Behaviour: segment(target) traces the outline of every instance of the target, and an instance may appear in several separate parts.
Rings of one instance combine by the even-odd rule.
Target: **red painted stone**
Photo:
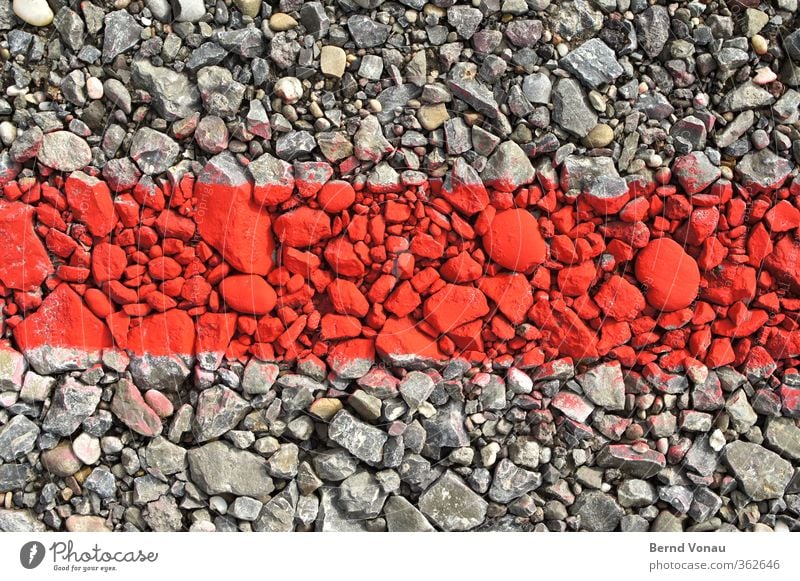
[[[277,301],[277,296],[273,288],[261,277],[253,275],[236,275],[225,278],[220,284],[220,293],[226,305],[237,312],[256,315],[264,315],[268,313],[274,308]]]
[[[23,203],[0,200],[0,237],[3,247],[0,260],[0,283],[11,289],[27,291],[37,289],[53,271],[53,267],[42,242],[33,228],[33,207]]]
[[[273,267],[274,241],[270,233],[270,217],[262,207],[251,199],[252,186],[242,168],[232,155],[226,152],[211,159],[198,178],[193,192],[197,200],[197,207],[194,217],[198,231],[202,238],[222,255],[226,262],[241,272],[262,275],[268,274]]]
[[[545,261],[547,250],[545,243],[539,231],[538,223],[535,218],[530,212],[520,209],[512,209],[498,213],[491,222],[483,240],[483,245],[492,260],[504,268],[519,272],[528,272]]]
[[[636,260],[635,271],[637,279],[648,287],[646,295],[647,302],[656,309],[668,312],[688,307],[696,298],[700,281],[699,269],[693,258],[684,252],[683,248],[671,239],[661,238],[652,241],[640,251]]]
[[[112,231],[117,221],[117,217],[109,188],[106,183],[80,172],[73,172],[65,182],[65,191],[70,210],[77,220],[86,225],[90,233],[96,237],[104,237]]]
[[[16,344],[23,352],[43,346],[74,348],[89,352],[99,351],[112,347],[112,339],[108,327],[87,308],[77,293],[68,284],[61,284],[46,297],[36,312],[26,318],[14,328],[13,334]]]

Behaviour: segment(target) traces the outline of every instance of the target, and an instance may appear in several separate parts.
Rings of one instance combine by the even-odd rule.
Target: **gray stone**
[[[188,467],[186,456],[187,452],[184,448],[173,443],[161,436],[159,436],[150,441],[147,446],[145,453],[146,460],[148,466],[166,476],[184,471]]]
[[[499,461],[496,466],[491,486],[488,493],[490,499],[496,502],[506,504],[519,497],[539,487],[542,483],[542,479],[540,474],[526,470],[517,466],[509,460],[505,458]]]
[[[383,124],[387,123],[393,120],[397,110],[406,106],[409,100],[418,98],[423,90],[420,87],[410,83],[403,84],[392,86],[380,92],[377,99],[381,106],[381,112],[377,114],[379,121]]]
[[[144,29],[127,10],[117,10],[106,15],[104,19],[104,39],[102,53],[103,63],[110,63],[114,58],[132,48],[137,44]]]
[[[584,373],[576,376],[576,380],[581,386],[585,395],[596,405],[611,410],[623,410],[625,406],[625,386],[622,371],[619,362],[610,362],[596,366]]]
[[[267,469],[272,477],[284,479],[292,479],[297,473],[299,463],[298,459],[299,449],[297,445],[292,443],[287,443],[280,446],[279,450],[274,453],[267,461]]]
[[[715,140],[717,147],[722,148],[728,147],[745,134],[754,123],[755,115],[753,111],[748,109],[738,115],[720,131],[715,134]]]
[[[336,502],[338,495],[338,491],[328,488],[321,489],[321,495],[315,528],[316,532],[365,532],[367,529],[363,520],[350,518],[343,510],[339,508]]]
[[[658,497],[656,491],[652,485],[645,480],[637,479],[628,479],[621,483],[617,490],[617,499],[620,505],[625,508],[637,508],[649,506],[655,503]]]
[[[278,158],[288,161],[291,161],[309,154],[313,151],[316,146],[316,142],[314,136],[308,131],[303,130],[301,131],[292,131],[279,137],[275,145],[275,152]]]
[[[399,384],[399,391],[403,398],[412,410],[418,409],[419,405],[428,399],[435,388],[435,384],[429,375],[418,371],[410,371]]]
[[[522,91],[525,96],[531,103],[536,104],[549,105],[552,89],[552,82],[549,76],[543,73],[534,73],[525,77],[522,86]]]
[[[84,42],[85,27],[83,21],[76,12],[65,6],[56,13],[53,23],[53,25],[59,33],[65,44],[73,51],[78,51],[83,46]]]
[[[481,173],[481,178],[486,184],[502,191],[514,191],[524,185],[531,183],[535,178],[536,173],[529,158],[518,144],[509,140],[499,144],[488,159],[485,167]]]
[[[220,386],[216,386],[202,391],[198,397],[193,424],[193,431],[195,439],[198,443],[207,441],[216,438],[233,429],[241,422],[250,410],[249,404],[235,392],[228,388]]]
[[[209,114],[224,117],[231,117],[237,114],[244,96],[245,86],[234,80],[231,73],[228,69],[217,66],[208,66],[197,72],[197,86],[205,109]]]
[[[339,485],[337,502],[340,508],[346,513],[349,518],[364,519],[373,518],[379,515],[383,508],[388,493],[382,487],[374,475],[366,471],[360,471],[346,479]]]
[[[169,122],[185,118],[200,110],[200,95],[195,85],[191,82],[186,74],[176,72],[166,68],[153,66],[149,61],[143,59],[133,60],[131,67],[133,85],[150,93],[154,109]]]
[[[172,496],[164,495],[157,499],[147,504],[147,510],[141,515],[152,531],[157,532],[179,532],[184,530],[183,519],[182,514],[178,507],[176,500]]]
[[[131,358],[129,370],[137,387],[144,391],[152,389],[178,392],[186,379],[190,375],[191,371],[183,357],[177,355],[167,356],[157,356],[149,354],[140,355]]]
[[[447,21],[456,31],[459,36],[464,39],[470,39],[477,30],[483,18],[481,11],[476,8],[465,6],[450,6],[447,11]]]
[[[636,109],[645,113],[648,119],[661,120],[668,118],[674,112],[674,108],[663,94],[656,90],[639,94],[636,103]]]
[[[20,391],[23,387],[23,376],[27,379],[27,375],[35,375],[30,372],[25,376],[27,366],[25,358],[21,353],[9,347],[4,346],[0,346],[0,390],[5,391]]]
[[[260,29],[252,26],[247,27],[234,30],[221,30],[216,33],[214,39],[225,49],[246,59],[251,59],[262,56],[266,49],[266,45],[264,37]]]
[[[550,17],[551,25],[555,32],[569,41],[577,37],[590,37],[595,32],[599,31],[603,24],[603,16],[602,12],[595,10],[587,0],[567,0],[554,4],[555,11]]]
[[[250,522],[256,520],[259,516],[264,505],[261,501],[246,496],[242,496],[235,499],[228,509],[228,514],[238,519]]]
[[[346,449],[357,458],[372,465],[376,465],[380,463],[383,457],[383,446],[389,438],[384,432],[357,419],[345,410],[340,410],[334,417],[329,426],[328,431],[329,438]]]
[[[461,478],[451,471],[447,471],[421,494],[419,500],[419,507],[422,513],[438,527],[445,531],[466,531],[474,528],[483,522],[486,517],[488,503],[465,484]]]
[[[0,427],[0,458],[7,462],[11,462],[33,450],[40,432],[39,427],[25,416],[18,415],[11,418],[4,426]]]
[[[5,532],[45,532],[47,529],[45,525],[39,521],[33,511],[28,509],[20,510],[11,510],[0,508],[0,531]]]
[[[718,463],[718,454],[711,446],[709,442],[709,436],[705,435],[701,435],[695,439],[692,445],[684,458],[684,461],[688,467],[692,469],[702,476],[708,476],[712,475],[716,468]]]
[[[751,499],[756,502],[781,497],[794,472],[791,463],[783,459],[775,453],[757,444],[741,441],[735,441],[726,445],[722,454],[723,460],[734,476],[743,492]]]
[[[169,486],[168,484],[149,474],[134,479],[133,498],[134,504],[143,505],[156,500],[163,495],[169,493]]]
[[[51,404],[42,424],[44,430],[60,436],[69,436],[77,430],[83,420],[89,417],[95,410],[100,401],[102,390],[96,387],[82,384],[70,377],[66,377],[62,383],[56,388]]]
[[[359,48],[369,48],[383,45],[389,37],[390,29],[388,25],[375,21],[363,14],[359,14],[351,16],[347,20],[347,26],[353,40]]]
[[[353,137],[353,150],[355,155],[359,160],[377,163],[394,150],[394,148],[384,136],[380,122],[378,118],[369,114],[360,121],[359,128]]]
[[[149,128],[144,127],[137,130],[133,137],[130,148],[130,156],[136,163],[143,174],[154,175],[166,172],[168,168],[174,164],[178,157],[180,149],[177,143],[167,135]]]
[[[645,447],[638,447],[620,444],[606,446],[598,453],[596,461],[598,466],[616,468],[627,474],[640,478],[649,478],[659,473],[666,463],[665,456],[659,452]]]
[[[300,11],[300,21],[306,30],[306,33],[317,39],[324,38],[329,33],[331,22],[321,2],[303,2]]]
[[[341,449],[336,449],[332,450],[324,450],[317,453],[312,456],[312,460],[315,472],[321,478],[326,481],[333,481],[337,482],[345,479],[355,473],[358,465],[358,461],[346,451]]]
[[[435,532],[434,528],[428,521],[420,511],[405,498],[401,496],[391,496],[386,501],[384,505],[384,514],[387,524],[387,530],[390,532]]]
[[[198,22],[206,13],[204,2],[203,0],[171,0],[172,10],[175,19],[179,22]]]
[[[691,489],[685,486],[677,485],[665,486],[659,489],[659,498],[663,501],[668,503],[674,509],[681,514],[685,514],[689,511],[693,498],[693,493]]]
[[[431,417],[422,419],[422,426],[426,435],[427,444],[442,448],[457,448],[469,445],[469,437],[464,426],[465,421],[464,404],[452,399],[445,406],[437,408],[437,414]]]
[[[456,97],[462,100],[480,112],[493,119],[497,118],[500,114],[498,105],[491,90],[477,79],[478,70],[476,64],[465,62],[455,64],[448,75],[447,85]]]
[[[792,171],[793,165],[790,161],[773,153],[768,147],[757,152],[745,155],[735,167],[736,174],[744,186],[750,186],[759,191],[771,191],[780,187]]]
[[[251,496],[257,498],[270,494],[274,489],[273,480],[268,476],[266,460],[247,451],[237,449],[222,441],[216,441],[188,451],[188,460],[192,482],[207,494],[233,494],[239,496]]]
[[[52,133],[46,133],[43,137],[41,147],[38,154],[37,161],[50,168],[63,172],[73,172],[81,169],[88,165],[92,159],[91,149],[84,139],[68,131],[57,131]]]
[[[734,88],[724,96],[719,105],[719,112],[737,112],[749,109],[754,109],[770,105],[775,102],[775,97],[765,89],[757,85],[751,81],[749,81]]]
[[[611,496],[599,491],[592,490],[581,493],[570,508],[570,512],[579,518],[581,530],[592,532],[610,532],[616,530],[624,513],[624,511]]]
[[[693,500],[688,512],[689,516],[699,523],[707,521],[717,513],[723,504],[721,497],[713,492],[705,486],[701,486],[694,491]]]
[[[730,419],[732,428],[740,433],[746,433],[757,421],[758,417],[748,401],[747,396],[744,390],[740,389],[727,399],[725,409]]]
[[[797,427],[794,420],[790,418],[779,417],[769,419],[765,433],[767,445],[782,455],[794,460],[800,460],[800,428]]]
[[[658,56],[661,52],[669,39],[670,25],[670,18],[666,7],[658,5],[654,5],[649,7],[641,13],[636,16],[634,22],[639,45],[647,54],[652,59]]]
[[[83,486],[87,489],[95,493],[103,499],[109,499],[114,497],[116,493],[116,479],[107,467],[98,467],[91,472],[84,482]]]
[[[564,130],[577,137],[584,138],[597,123],[598,118],[596,113],[589,104],[577,80],[564,78],[558,81],[553,92],[553,121],[563,128]]]
[[[586,86],[591,89],[595,89],[602,85],[612,83],[623,74],[623,70],[617,61],[613,51],[601,40],[597,38],[591,38],[559,60],[559,64],[574,75]]]
[[[275,496],[264,505],[259,515],[253,523],[253,530],[259,532],[291,532],[294,528],[294,517],[298,501],[298,490],[295,482],[291,481],[280,493]]]
[[[242,389],[247,394],[256,395],[268,393],[274,384],[279,372],[278,366],[273,363],[264,363],[252,357],[245,368],[242,379]],[[270,158],[277,163],[286,163]],[[249,169],[254,164],[250,164]]]

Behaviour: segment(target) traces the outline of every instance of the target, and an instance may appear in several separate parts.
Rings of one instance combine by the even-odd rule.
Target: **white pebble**
[[[86,465],[91,465],[95,463],[100,459],[101,453],[101,448],[99,440],[86,433],[81,433],[72,443],[73,454]]]
[[[15,140],[17,136],[17,128],[11,122],[5,121],[0,124],[0,142],[5,146],[10,146]]]
[[[275,94],[286,104],[290,105],[297,102],[303,96],[303,89],[301,81],[294,77],[283,77],[277,81],[274,87]]]
[[[14,0],[12,8],[15,15],[28,24],[33,26],[42,27],[51,24],[54,18],[54,14],[46,0]]]
[[[89,98],[95,100],[100,99],[104,96],[104,91],[102,82],[98,78],[94,77],[89,77],[86,82],[86,87]]]

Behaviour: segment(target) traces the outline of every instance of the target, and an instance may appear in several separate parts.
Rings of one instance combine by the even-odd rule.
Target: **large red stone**
[[[247,314],[262,315],[269,313],[275,306],[277,299],[274,289],[261,277],[253,275],[235,275],[225,278],[220,284],[220,293],[226,305],[238,312]]]
[[[520,209],[512,209],[498,213],[492,222],[483,238],[483,245],[492,260],[501,266],[510,270],[521,272],[529,272],[538,265],[545,261],[547,250],[546,245],[540,233],[536,219],[530,212]]]
[[[97,284],[101,284],[114,280],[120,280],[127,265],[127,257],[124,250],[120,247],[109,243],[102,243],[95,246],[92,253],[91,268],[92,276]]]
[[[331,228],[330,217],[325,212],[304,206],[297,209],[281,215],[276,219],[273,227],[276,236],[280,242],[291,247],[300,248],[311,246],[331,236]]]
[[[237,313],[204,313],[196,321],[196,339],[195,352],[202,368],[215,370],[221,362],[222,358],[228,347],[236,329]]]
[[[378,353],[388,364],[401,366],[414,366],[443,361],[446,357],[439,348],[437,340],[421,331],[418,324],[409,317],[402,318],[389,318],[386,322],[376,338],[375,346]]]
[[[485,296],[480,290],[473,287],[449,284],[427,299],[424,304],[424,310],[425,320],[441,333],[446,333],[464,324],[475,320],[487,314],[489,309]]]
[[[18,202],[8,202],[0,199],[0,238],[2,242],[2,253],[0,253],[0,282],[8,288],[26,291],[38,288],[53,271],[53,267],[42,242],[33,229],[33,219],[34,209],[29,205]]]
[[[109,234],[116,225],[117,217],[110,191],[106,183],[84,173],[78,171],[72,173],[65,183],[65,191],[69,207],[76,219],[86,225],[90,233],[96,237],[103,237]]]
[[[518,325],[525,321],[527,312],[533,304],[533,297],[530,284],[524,275],[516,273],[506,273],[493,277],[486,277],[479,280],[477,284],[480,290],[496,304],[500,312],[514,325]]]
[[[194,217],[200,236],[223,256],[232,267],[242,272],[263,275],[269,274],[273,267],[274,241],[270,232],[270,218],[267,212],[252,199],[252,185],[242,167],[231,153],[225,152],[211,159],[198,178],[194,190],[197,203]]]
[[[147,316],[143,318],[140,325],[131,329],[128,335],[128,348],[137,355],[143,355],[147,354],[157,356],[184,355],[190,355],[194,354],[195,336],[195,326],[193,320],[184,310],[172,309],[165,312]]]
[[[18,347],[24,352],[28,350],[44,346],[72,348],[90,352],[99,351],[113,346],[111,334],[107,326],[86,307],[78,294],[68,284],[61,284],[46,297],[36,312],[26,318],[14,328],[14,338]]]
[[[645,299],[640,290],[623,278],[615,275],[609,278],[600,288],[594,298],[596,302],[606,315],[618,321],[634,321],[645,307]]]
[[[639,252],[635,266],[635,273],[638,281],[647,286],[646,300],[649,304],[659,310],[669,312],[688,307],[696,298],[700,281],[699,269],[694,259],[685,252],[682,247],[671,239],[661,238],[652,241]]]

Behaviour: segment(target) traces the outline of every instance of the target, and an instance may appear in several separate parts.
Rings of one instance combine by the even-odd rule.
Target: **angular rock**
[[[356,457],[365,462],[372,465],[378,465],[383,459],[383,448],[388,439],[387,434],[382,431],[359,420],[346,411],[342,410],[335,415],[328,428],[328,435],[330,439],[343,447]]]
[[[174,121],[189,117],[194,113],[200,110],[200,95],[196,87],[185,74],[175,72],[167,68],[154,66],[148,61],[143,59],[133,60],[131,67],[133,85],[150,93],[153,100],[153,105],[157,112],[168,121]]]
[[[585,138],[596,125],[598,118],[596,113],[589,104],[577,80],[565,78],[559,80],[556,84],[552,94],[553,106],[553,121],[569,133],[579,138]]]
[[[219,440],[188,451],[188,460],[192,482],[208,495],[229,494],[261,498],[271,493],[274,489],[273,480],[268,476],[266,460],[248,451],[237,449]]]
[[[793,474],[792,464],[769,450],[757,444],[738,440],[727,444],[723,450],[722,459],[730,470],[744,493],[752,500],[756,502],[770,499],[781,498]]]
[[[483,522],[486,517],[488,503],[471,489],[454,473],[448,470],[434,483],[421,494],[419,500],[419,507],[422,513],[441,529],[448,532],[455,531],[466,531],[474,528]]]
[[[137,433],[147,437],[154,437],[160,434],[162,430],[161,420],[154,410],[146,404],[138,388],[130,380],[122,379],[114,385],[114,394],[111,404],[111,411],[129,428]]]
[[[235,392],[220,385],[201,391],[197,402],[192,429],[196,442],[201,443],[216,438],[235,428],[244,418],[250,409],[250,405]]]
[[[601,40],[597,38],[593,38],[581,44],[578,48],[571,51],[559,61],[560,66],[572,73],[586,86],[590,89],[595,89],[602,85],[612,83],[623,74],[623,69],[617,61],[613,51]]]
[[[580,529],[591,532],[610,532],[616,530],[624,513],[623,510],[611,496],[599,491],[590,490],[582,493],[578,496],[575,502],[570,508],[571,513],[580,518]]]

